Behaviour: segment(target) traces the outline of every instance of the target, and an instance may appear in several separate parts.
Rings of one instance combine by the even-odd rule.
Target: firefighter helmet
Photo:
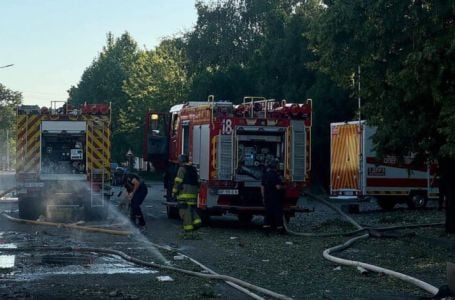
[[[179,157],[179,162],[182,163],[188,163],[188,155],[184,154],[180,154]]]

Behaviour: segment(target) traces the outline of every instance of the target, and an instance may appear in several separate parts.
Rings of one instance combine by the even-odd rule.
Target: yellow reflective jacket
[[[184,201],[190,204],[196,204],[196,202],[199,190],[199,185],[192,185],[184,183],[185,175],[187,171],[186,166],[180,166],[177,173],[177,176],[175,177],[173,189],[172,191],[175,195],[178,201]]]

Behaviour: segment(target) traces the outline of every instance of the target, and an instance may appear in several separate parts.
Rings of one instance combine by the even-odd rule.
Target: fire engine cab
[[[312,103],[310,99],[302,103],[288,103],[284,100],[280,101],[258,97],[245,97],[242,104],[236,105],[227,101],[215,101],[213,96],[209,96],[208,102],[190,102],[173,106],[168,114],[151,112],[146,115],[146,126],[144,145],[144,159],[153,163],[155,168],[165,171],[164,185],[168,192],[166,201],[168,216],[173,219],[178,217],[176,202],[169,196],[178,166],[178,155],[188,154],[190,162],[197,168],[200,180],[200,191],[197,206],[203,217],[233,213],[238,215],[240,221],[249,222],[253,216],[265,214],[260,191],[262,174],[268,162],[274,159],[278,164],[278,168],[286,188],[284,199],[285,216],[289,218],[299,209],[296,204],[302,190],[309,182],[311,165],[311,123]]]

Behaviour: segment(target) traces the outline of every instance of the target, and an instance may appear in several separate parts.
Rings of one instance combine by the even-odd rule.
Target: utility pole
[[[359,64],[358,67],[358,115],[359,125],[361,121],[361,80],[360,82],[361,76],[361,69]]]
[[[361,113],[361,80],[360,82],[361,76],[361,69],[359,64],[358,66],[358,81],[357,79],[358,85],[358,123],[359,145],[359,180],[358,178],[359,185],[359,189],[361,194],[364,194],[365,191],[363,187],[364,185],[364,165],[363,156],[364,156],[363,149],[364,151],[363,142],[363,133],[364,129],[362,124]]]
[[[134,168],[133,163],[134,155],[132,151],[130,150],[132,149],[129,149],[126,155],[128,160],[128,168],[131,173],[133,170],[133,166]]]
[[[9,152],[9,131],[10,130],[6,129],[6,170],[9,171],[10,169]]]

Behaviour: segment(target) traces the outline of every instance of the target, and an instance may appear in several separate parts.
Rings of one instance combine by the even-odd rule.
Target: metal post
[[[361,77],[361,72],[360,65],[358,65],[358,113],[359,125],[361,121],[361,93],[360,95],[361,89],[361,85],[360,81]]]
[[[360,65],[358,65],[358,116],[359,138],[359,190],[361,195],[364,196],[363,181],[364,172],[363,167],[364,169],[363,156],[363,132],[364,128],[362,127],[361,110],[361,85],[360,81],[361,77],[361,72]]]
[[[130,172],[133,171],[133,159],[134,155],[131,150],[132,149],[129,149],[126,155],[128,160],[128,168]]]
[[[10,170],[9,153],[9,131],[10,130],[6,129],[6,170],[8,171]]]

